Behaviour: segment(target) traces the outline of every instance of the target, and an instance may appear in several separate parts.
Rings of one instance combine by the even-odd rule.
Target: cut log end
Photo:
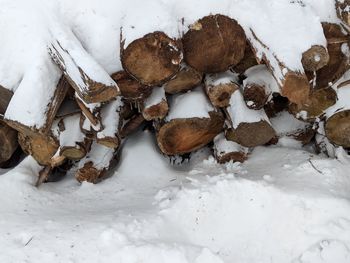
[[[214,139],[213,138],[222,131],[224,122],[223,115],[216,112],[210,112],[210,118],[198,118],[180,119],[176,119],[172,120],[161,127],[157,135],[158,144],[162,152],[168,155],[185,154],[196,150],[204,146]]]
[[[316,71],[320,69],[328,64],[330,58],[327,50],[325,47],[318,45],[314,45],[309,49],[302,54],[302,64],[305,70],[310,71]]]
[[[106,137],[102,138],[97,138],[96,141],[99,145],[100,144],[109,148],[116,149],[120,146],[120,139],[117,137]]]
[[[207,93],[209,98],[214,107],[224,108],[229,106],[230,102],[231,95],[238,89],[239,89],[239,85],[235,83],[228,83],[226,84],[220,84],[215,86],[211,86],[207,87]]]
[[[326,120],[325,129],[326,135],[329,140],[333,143],[337,145],[342,146],[346,148],[350,148],[350,110],[343,110],[345,111],[338,112]]]
[[[154,86],[161,85],[174,76],[179,70],[182,59],[182,52],[178,42],[172,39],[162,32],[154,32],[134,41],[128,45],[126,49],[121,51],[121,59],[123,67],[127,72],[141,83],[145,85]]]
[[[244,87],[243,93],[243,97],[245,101],[248,108],[251,109],[258,110],[263,108],[267,101],[270,95],[271,94],[266,94],[266,90],[264,86],[259,85],[255,84],[249,84]]]
[[[75,177],[77,181],[82,182],[97,183],[103,176],[105,172],[105,170],[100,170],[94,167],[93,163],[92,162],[88,162],[81,168],[76,172]]]
[[[246,39],[245,34],[241,26],[234,20],[226,16],[220,15],[210,15],[201,19],[191,26],[189,31],[183,36],[184,55],[186,63],[200,72],[209,73],[215,73],[227,71],[230,67],[239,63],[243,59],[246,43]]]
[[[281,95],[288,98],[291,102],[298,104],[302,104],[306,102],[309,96],[310,88],[308,80],[304,74],[300,74],[293,72],[288,72],[285,77],[285,78],[282,89],[282,93]]]
[[[167,82],[164,86],[165,92],[169,94],[174,94],[187,91],[198,86],[202,81],[203,77],[203,74],[190,67],[186,67],[181,70],[178,73],[174,78]]]
[[[161,120],[165,118],[168,113],[169,109],[169,108],[168,104],[166,100],[162,100],[161,102],[155,105],[153,105],[144,109],[142,112],[144,119],[148,121],[155,120]]]

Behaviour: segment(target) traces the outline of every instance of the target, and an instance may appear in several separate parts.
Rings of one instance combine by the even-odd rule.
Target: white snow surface
[[[249,148],[243,146],[237,143],[226,139],[224,133],[220,133],[215,137],[213,141],[214,145],[214,150],[216,153],[216,154],[220,156],[221,155],[233,152],[239,152],[248,153],[249,149]]]
[[[119,95],[115,100],[111,101],[108,105],[104,106],[101,111],[101,118],[103,127],[102,131],[101,131],[97,133],[97,138],[114,137],[115,137],[117,132],[120,125],[120,117],[119,113],[124,105],[124,103]]]
[[[264,120],[268,122],[270,122],[264,110],[253,110],[248,108],[243,98],[243,96],[240,90],[236,90],[232,95],[230,99],[230,105],[227,109],[227,110],[232,122],[232,128],[236,129],[239,125],[241,123],[251,123],[258,122],[262,120]]]
[[[162,102],[163,100],[166,101],[165,91],[163,86],[161,87],[154,87],[150,96],[145,100],[144,105],[145,108],[149,108],[150,107],[158,104]]]
[[[234,73],[230,71],[226,71],[226,72],[214,74],[209,74],[205,76],[205,82],[206,86],[216,86],[222,84],[226,84],[233,83],[231,82],[237,83],[238,79],[237,73]]]
[[[203,91],[201,86],[196,88],[183,94],[176,95],[171,98],[169,107],[170,109],[169,113],[166,118],[166,121],[171,121],[172,119],[183,118],[195,118],[193,117],[202,118],[209,118],[209,112],[214,111],[214,109],[210,102]]]
[[[11,171],[1,171],[0,182],[1,197],[0,202],[0,262],[37,262],[39,258],[43,262],[131,262],[212,263],[235,262],[246,263],[255,262],[268,263],[272,262],[285,263],[348,263],[350,259],[350,191],[349,162],[322,158],[301,149],[288,149],[276,147],[259,147],[255,149],[246,163],[219,165],[203,152],[196,154],[188,165],[175,169],[157,152],[150,133],[137,133],[125,143],[121,163],[114,176],[97,185],[77,183],[72,175],[57,183],[44,184],[38,189],[33,186],[36,179],[36,173],[40,169],[31,158],[25,159],[20,166]],[[314,169],[310,161],[320,172]]]

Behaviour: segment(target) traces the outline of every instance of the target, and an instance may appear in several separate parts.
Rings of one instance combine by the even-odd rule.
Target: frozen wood
[[[227,140],[225,137],[224,133],[221,133],[215,137],[213,143],[214,141],[214,155],[218,163],[226,163],[231,161],[235,162],[239,162],[243,163],[247,158],[247,157],[249,150],[247,147],[244,147],[232,141]]]
[[[331,87],[327,87],[322,89],[314,89],[305,103],[299,105],[293,104],[289,104],[289,109],[293,114],[299,118],[310,121],[314,121],[314,120],[322,115],[325,111],[327,109],[336,103],[337,99],[337,95],[335,90]]]
[[[275,53],[261,40],[257,37],[252,28],[246,32],[249,41],[258,60],[259,64],[264,61],[271,71],[273,75],[280,87],[281,95],[287,97],[291,102],[299,104],[305,101],[308,97],[310,89],[308,80],[306,75],[302,68],[297,70],[288,67],[282,59]]]
[[[241,26],[235,20],[223,15],[211,15],[204,17],[193,24],[183,37],[184,57],[187,64],[199,71],[205,73],[215,73],[227,71],[230,67],[239,63],[244,55],[246,40],[244,32]]]
[[[303,66],[306,71],[316,71],[322,68],[329,63],[329,58],[330,58],[326,47],[319,45],[314,45],[302,54],[302,59],[301,61]]]
[[[91,149],[87,156],[79,162],[78,169],[74,177],[80,182],[85,182],[96,183],[104,177],[110,166],[112,161],[115,156],[115,149],[110,148],[100,144],[94,142],[91,146]]]
[[[122,128],[120,132],[120,136],[122,139],[133,133],[139,129],[145,121],[145,120],[142,114],[136,114],[125,123]]]
[[[230,98],[234,91],[240,88],[237,82],[237,75],[230,71],[225,72],[216,74],[208,74],[205,79],[205,89],[210,101],[214,107],[222,108],[230,106],[229,105]]]
[[[265,65],[257,65],[250,68],[244,73],[245,78],[243,82],[243,97],[245,101],[248,108],[257,110],[262,109],[267,102],[272,99],[272,94],[275,93],[280,94],[280,89],[278,84],[268,69]]]
[[[4,115],[3,114],[5,113],[9,103],[13,95],[13,92],[0,85],[0,114]]]
[[[152,87],[144,85],[139,82],[133,78],[125,71],[120,71],[115,73],[111,76],[115,81],[118,85],[119,89],[120,87],[121,94],[126,100],[132,102],[143,101],[146,97],[150,95],[152,88]]]
[[[29,69],[25,74],[10,102],[5,113],[4,118],[8,125],[17,130],[27,135],[33,132],[39,131],[43,133],[49,132],[55,116],[61,104],[65,97],[69,87],[65,84],[65,80],[61,78],[61,74],[48,56],[37,61],[38,64]]]
[[[346,25],[350,27],[350,11],[349,7],[350,5],[350,1],[348,0],[335,0],[335,4],[337,15]]]
[[[5,162],[9,160],[12,156],[18,147],[17,131],[13,129],[4,123],[4,122],[0,121],[0,164]]]
[[[245,103],[242,95],[240,90],[236,90],[232,95],[230,101],[230,105],[225,112],[228,114],[229,122],[230,124],[226,134],[227,139],[228,139],[246,147],[253,147],[265,144],[275,137],[275,132],[271,126],[270,122],[264,111],[265,110],[252,110],[247,107]]]
[[[169,94],[176,94],[181,92],[185,92],[192,89],[196,87],[201,83],[203,78],[203,74],[192,68],[191,67],[183,66],[181,70],[175,75],[175,77],[168,81],[164,86],[165,92]]]
[[[311,80],[312,78],[314,88],[318,89],[327,87],[338,80],[350,67],[350,63],[349,35],[344,31],[340,25],[332,23],[322,23],[324,34],[328,42],[327,47],[329,55],[329,60],[327,65],[317,71],[315,76],[313,72],[309,73]],[[339,39],[340,41],[335,41]]]
[[[172,39],[162,32],[155,32],[145,35],[144,37],[137,39],[132,42],[124,49],[124,42],[121,43],[121,59],[123,67],[125,71],[144,85],[153,86],[161,85],[174,76],[179,70],[182,59],[182,54],[181,47],[176,40]]]
[[[109,75],[83,47],[77,38],[69,29],[65,29],[62,27],[56,27],[53,33],[54,40],[48,47],[49,53],[54,61],[60,68],[69,82],[85,103],[96,103],[109,101],[120,94],[118,86]]]
[[[165,92],[164,87],[154,87],[151,94],[146,100],[145,98],[144,107],[142,113],[143,117],[148,121],[155,120],[160,120],[164,119],[168,112],[169,108],[166,96],[165,97]]]
[[[83,101],[79,96],[80,95],[76,94],[75,97],[77,104],[81,110],[86,119],[91,123],[91,128],[92,126],[93,130],[98,131],[101,129],[101,119],[100,114],[101,104],[99,103],[94,103],[88,104]]]
[[[117,149],[120,144],[120,137],[119,132],[122,125],[122,111],[124,106],[124,102],[122,101],[121,97],[117,97],[117,98],[106,105],[105,104],[101,110],[101,115],[102,123],[103,127],[101,131],[97,132],[97,137],[96,141],[100,144],[113,149]]]
[[[349,81],[345,81],[336,85],[337,91],[337,95],[338,99],[336,103],[331,107],[326,110],[325,133],[329,141],[336,145],[341,146],[348,148],[350,147],[350,105],[349,101],[350,93],[350,85]],[[348,79],[349,73],[348,76],[346,79]]]
[[[270,118],[275,117],[277,113],[282,112],[280,111],[288,110],[290,103],[288,99],[284,97],[279,94],[274,93],[273,95],[272,93],[272,99],[267,102],[264,107],[265,112],[269,119]]]

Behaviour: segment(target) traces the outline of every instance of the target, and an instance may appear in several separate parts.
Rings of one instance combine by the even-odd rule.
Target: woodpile
[[[79,182],[97,183],[111,173],[119,159],[123,143],[129,135],[145,126],[151,127],[160,153],[171,156],[188,154],[206,146],[212,147],[213,154],[219,163],[234,162],[245,162],[254,147],[295,141],[303,145],[314,144],[317,151],[333,156],[335,147],[350,149],[350,60],[349,35],[342,24],[320,23],[328,45],[314,45],[299,54],[302,71],[290,67],[280,54],[273,52],[267,44],[263,42],[252,28],[243,30],[238,21],[226,16],[218,14],[205,16],[191,25],[181,38],[175,40],[162,32],[152,32],[129,43],[121,42],[120,58],[123,70],[110,75],[85,49],[73,32],[63,29],[54,35],[46,58],[37,62],[44,70],[33,69],[31,80],[25,76],[15,93],[0,85],[0,167],[8,167],[11,160],[24,153],[33,157],[42,167],[37,184],[47,181],[57,167],[70,167]],[[349,25],[348,1],[337,1],[336,8],[337,14],[344,24]],[[37,96],[33,106],[23,102],[28,95]]]

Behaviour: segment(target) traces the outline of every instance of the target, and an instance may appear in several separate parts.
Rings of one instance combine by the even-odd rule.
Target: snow
[[[110,148],[103,145],[101,145],[95,142],[93,142],[91,146],[91,149],[85,158],[84,158],[79,162],[78,167],[81,168],[83,167],[85,163],[92,162],[94,167],[97,169],[101,170],[109,167],[111,161],[113,157],[115,150],[115,149]]]
[[[236,129],[239,125],[241,123],[250,123],[259,122],[262,120],[266,121],[269,123],[270,122],[264,110],[253,110],[248,108],[243,98],[243,96],[240,90],[236,90],[232,95],[230,99],[230,105],[227,109],[228,112],[232,122],[232,128]]]
[[[205,80],[206,87],[207,86],[216,86],[222,84],[236,83],[238,82],[238,78],[237,74],[230,71],[226,71],[226,72],[214,74],[210,74],[206,75]]]
[[[221,133],[215,137],[213,141],[214,143],[214,151],[219,155],[225,154],[233,152],[239,152],[248,153],[249,149],[249,148],[244,147],[237,143],[226,139],[224,133]]]
[[[147,108],[152,107],[150,106],[156,105],[162,102],[163,100],[166,101],[166,99],[164,87],[154,87],[152,90],[152,91],[151,95],[147,98],[146,99],[144,103],[144,107]]]
[[[1,171],[0,184],[2,195],[0,202],[0,234],[0,262],[37,262],[38,258],[44,262],[129,262],[214,263],[218,262],[305,263],[348,263],[350,255],[350,178],[348,174],[349,162],[322,158],[306,151],[272,147],[257,147],[245,164],[218,165],[211,156],[198,155],[191,163],[180,168],[173,167],[156,151],[150,132],[137,134],[128,140],[123,149],[121,164],[113,177],[97,185],[84,183],[80,186],[71,175],[60,182],[44,184],[38,189],[33,186],[36,179],[35,173],[40,169],[31,158],[25,159],[23,163],[12,171]],[[309,161],[322,172],[317,172]]]
[[[101,117],[103,128],[103,130],[97,133],[97,138],[114,137],[115,137],[119,127],[120,123],[120,117],[119,113],[121,112],[123,105],[124,107],[124,103],[121,98],[122,97],[117,97],[116,99],[111,102],[107,105],[104,106],[101,111]]]
[[[305,130],[305,127],[309,126],[312,124],[305,122],[301,121],[295,118],[293,115],[286,111],[281,111],[283,112],[276,113],[278,114],[274,117],[270,119],[272,126],[276,132],[277,136],[284,136],[286,135],[296,133],[294,132]]]
[[[174,119],[181,118],[208,118],[210,117],[208,113],[215,110],[210,103],[204,92],[202,87],[200,86],[184,94],[176,95],[171,98],[169,107],[170,109],[168,116],[166,117],[166,121],[170,121]]]

